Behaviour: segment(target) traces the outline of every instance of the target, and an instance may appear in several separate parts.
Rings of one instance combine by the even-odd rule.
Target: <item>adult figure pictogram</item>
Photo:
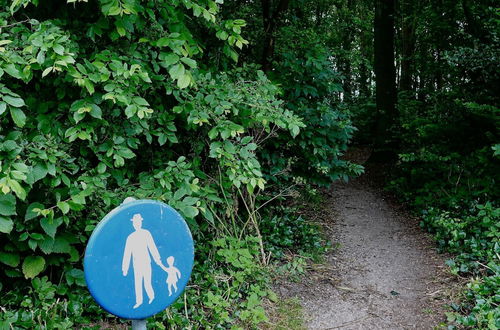
[[[131,220],[135,230],[127,237],[123,256],[122,267],[123,276],[127,276],[130,264],[132,258],[132,265],[134,273],[134,278],[136,302],[133,308],[138,308],[143,302],[143,286],[149,299],[149,305],[154,300],[155,294],[151,282],[152,278],[151,255],[156,264],[163,269],[166,267],[161,263],[161,258],[151,233],[147,230],[142,228],[142,223],[143,219],[141,214],[134,214]]]

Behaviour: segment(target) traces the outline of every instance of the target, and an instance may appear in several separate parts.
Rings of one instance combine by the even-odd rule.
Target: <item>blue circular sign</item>
[[[189,228],[179,213],[166,204],[151,200],[135,200],[121,205],[110,212],[95,228],[87,245],[84,260],[84,269],[86,282],[92,296],[105,310],[119,317],[130,319],[145,319],[165,309],[177,299],[187,284],[192,270],[194,258],[194,244]]]

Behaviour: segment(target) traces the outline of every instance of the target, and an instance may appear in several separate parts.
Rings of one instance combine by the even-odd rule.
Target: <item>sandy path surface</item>
[[[388,202],[378,190],[370,187],[361,178],[348,184],[335,184],[330,191],[331,197],[328,202],[325,222],[325,226],[330,228],[331,242],[338,246],[327,258],[326,270],[313,271],[299,283],[282,284],[277,290],[284,297],[298,297],[303,306],[308,328],[313,329],[432,329],[444,320],[443,297],[447,287],[446,282],[450,280],[445,271],[444,261],[445,257],[437,254],[431,239],[418,228],[418,220],[409,216],[396,204]]]

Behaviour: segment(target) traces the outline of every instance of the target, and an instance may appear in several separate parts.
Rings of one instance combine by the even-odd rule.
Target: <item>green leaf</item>
[[[18,79],[22,79],[22,77],[21,73],[17,67],[13,64],[11,63],[4,67],[3,70],[9,74],[11,76]]]
[[[42,78],[46,76],[51,72],[52,72],[53,68],[54,67],[49,67],[45,69],[42,73]]]
[[[180,210],[186,217],[190,218],[194,218],[199,213],[198,209],[192,206],[182,206]]]
[[[217,127],[215,127],[211,129],[208,133],[209,138],[212,140],[216,138],[218,134],[218,132]]]
[[[85,79],[84,81],[84,85],[88,92],[88,93],[92,95],[95,91],[94,86],[90,80],[89,79]]]
[[[69,253],[71,249],[69,242],[65,239],[60,237],[57,237],[54,242],[53,251],[55,253]]]
[[[173,53],[170,54],[166,55],[163,60],[164,64],[168,66],[172,65],[179,62],[179,56]]]
[[[140,97],[134,97],[133,100],[136,104],[143,106],[149,106],[149,104],[144,98]]]
[[[60,176],[64,184],[68,187],[72,186],[71,185],[71,182],[69,177],[63,173],[61,174],[60,175]]]
[[[18,108],[15,108],[11,107],[10,110],[11,116],[14,122],[17,126],[23,128],[26,122],[26,116],[23,111]]]
[[[44,239],[38,242],[38,246],[43,253],[48,254],[52,253],[54,244],[54,240],[52,237],[46,236]]]
[[[46,177],[48,173],[48,169],[45,163],[38,163],[32,168],[32,172],[31,173],[33,177],[33,183],[34,183]]]
[[[20,262],[20,258],[19,254],[15,253],[4,252],[0,252],[0,262],[12,267],[16,267],[18,266]]]
[[[166,143],[167,139],[167,136],[165,134],[161,133],[158,136],[158,142],[160,146],[162,146]]]
[[[241,143],[244,144],[244,145],[249,143],[252,139],[252,137],[250,136],[245,136],[245,137],[241,139]]]
[[[132,150],[131,150],[127,148],[121,148],[116,151],[116,155],[117,154],[122,157],[126,159],[131,159],[135,157],[135,155]]]
[[[107,166],[102,161],[97,167],[97,172],[101,174],[106,172]]]
[[[34,251],[35,251],[38,245],[38,244],[37,240],[31,239],[29,239],[28,242],[28,246]]]
[[[13,278],[17,278],[22,277],[22,273],[19,271],[15,269],[4,269],[5,275],[8,277]]]
[[[125,108],[125,113],[128,119],[132,117],[137,113],[138,107],[135,105],[130,105]]]
[[[45,51],[41,50],[40,50],[37,55],[36,59],[38,64],[43,64],[45,61]],[[42,77],[44,76],[42,73]]]
[[[59,55],[63,55],[64,53],[64,48],[63,46],[59,44],[55,44],[53,47],[54,52],[58,54]]]
[[[44,239],[44,235],[39,233],[32,233],[28,235],[35,240],[40,240]]]
[[[45,260],[43,257],[39,256],[29,256],[24,259],[22,266],[22,270],[24,275],[27,279],[36,277],[36,276],[42,272],[45,266]]]
[[[85,278],[84,273],[82,270],[74,268],[67,272],[66,273],[65,275],[68,285],[76,284],[80,286],[86,286]]]
[[[13,179],[20,180],[26,180],[27,178],[25,174],[23,172],[15,170],[12,170],[10,173],[10,174]]]
[[[62,223],[62,218],[48,219],[50,218],[43,218],[40,220],[40,224],[42,228],[50,237],[54,238],[57,231],[57,229]]]
[[[5,111],[7,107],[7,104],[6,103],[2,101],[1,103],[0,101],[0,115],[2,115]]]
[[[178,79],[185,74],[185,68],[183,64],[181,63],[179,63],[175,65],[169,70],[170,77],[175,80]]]
[[[238,62],[238,53],[231,49],[227,52],[229,52],[229,55],[234,62]]]
[[[184,74],[179,78],[177,82],[177,86],[181,89],[188,87],[191,81],[191,79],[190,75],[186,74]]]
[[[126,35],[126,31],[124,27],[117,24],[114,25],[116,25],[116,29],[119,35],[122,37]]]
[[[5,195],[0,194],[0,215],[7,216],[16,215],[16,198],[12,195],[11,194]]]
[[[173,198],[176,200],[180,200],[182,197],[186,195],[186,190],[184,189],[181,189],[177,190],[174,194]]]
[[[69,212],[70,208],[68,203],[63,201],[57,203],[58,208],[64,213],[62,214],[67,214]]]
[[[69,252],[70,258],[67,260],[70,262],[76,262],[80,260],[80,255],[78,251],[74,246],[70,246],[70,250]]]
[[[38,216],[38,212],[33,211],[36,209],[42,210],[45,208],[43,204],[36,202],[35,202],[31,204],[27,208],[25,216],[25,220],[30,220],[35,218]]]
[[[73,119],[75,120],[75,124],[76,123],[80,122],[85,116],[86,114],[86,112],[81,113],[79,112],[74,112],[73,117]]]
[[[25,200],[26,196],[26,192],[24,188],[20,185],[18,181],[14,180],[9,180],[9,185],[12,190],[17,196],[19,198],[22,200]]]
[[[161,38],[156,41],[156,46],[158,47],[162,47],[166,46],[170,43],[170,39],[165,37]]]
[[[10,105],[17,108],[21,107],[25,105],[25,103],[23,99],[19,97],[13,97],[8,95],[4,95],[3,98],[4,101]]]
[[[217,38],[221,39],[222,40],[227,40],[228,36],[228,33],[225,31],[221,30],[216,33]]]
[[[12,230],[14,225],[13,221],[9,218],[8,218],[1,216],[0,217],[0,232],[3,233],[9,234]]]
[[[15,168],[15,169],[24,173],[28,172],[28,166],[25,164],[21,162],[18,162],[11,165]]]
[[[193,69],[197,67],[197,62],[195,60],[185,57],[183,58],[181,58],[182,63],[183,62],[191,68],[193,68]]]
[[[82,99],[80,100],[74,101],[71,105],[70,110],[73,111],[78,111],[80,109],[85,107],[86,105],[86,100]]]
[[[95,104],[92,104],[90,105],[92,110],[90,111],[90,115],[95,118],[100,119],[102,119],[102,111],[100,107]]]

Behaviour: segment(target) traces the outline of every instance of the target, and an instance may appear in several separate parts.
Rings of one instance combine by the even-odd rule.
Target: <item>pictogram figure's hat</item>
[[[143,221],[143,219],[141,215],[142,214],[134,214],[132,218],[131,217],[131,221]]]

